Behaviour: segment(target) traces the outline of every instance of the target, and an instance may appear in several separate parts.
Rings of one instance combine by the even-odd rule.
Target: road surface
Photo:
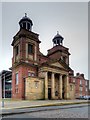
[[[88,117],[89,113],[89,108],[90,106],[86,104],[81,104],[83,105],[72,105],[56,106],[44,107],[32,108],[22,109],[20,114],[19,112],[21,110],[19,109],[16,111],[18,112],[12,115],[6,115],[2,117],[5,118],[21,118],[20,120],[23,118],[88,118],[89,116]]]

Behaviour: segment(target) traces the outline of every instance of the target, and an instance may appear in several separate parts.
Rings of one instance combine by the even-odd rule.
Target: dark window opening
[[[27,29],[30,30],[30,25],[31,24],[27,23]]]
[[[22,28],[22,24],[20,24],[20,28]]]
[[[18,55],[19,51],[19,46],[16,46],[16,55]]]
[[[28,45],[28,54],[33,54],[33,45],[29,44]]]
[[[24,21],[23,26],[23,28],[27,29],[26,28],[26,23]]]
[[[66,62],[66,57],[63,57],[64,62]]]
[[[59,41],[58,39],[57,42],[58,46],[60,42]]]

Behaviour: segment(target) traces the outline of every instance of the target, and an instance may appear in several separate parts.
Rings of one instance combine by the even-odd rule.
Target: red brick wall
[[[24,99],[25,98],[25,94],[24,91],[25,93],[24,89],[25,90],[24,86],[25,86],[24,78],[28,76],[28,71],[35,71],[33,72],[37,73],[36,68],[34,68],[30,66],[24,65],[25,66],[22,65],[18,67],[12,71],[12,98],[20,99]],[[19,76],[19,82],[17,86],[15,83],[15,75],[17,71]],[[15,91],[16,87],[18,87],[18,93],[15,92],[16,90]]]
[[[69,80],[70,83],[74,83],[75,85],[75,96],[78,97],[79,97],[81,93],[82,96],[88,95],[88,91],[86,91],[86,87],[88,90],[89,81],[86,86],[86,81],[88,81],[81,77],[70,77]],[[82,87],[82,91],[80,91],[80,87]],[[80,84],[80,79],[82,82],[82,84]],[[75,81],[76,82],[73,81],[74,79]]]
[[[50,55],[49,57],[53,59],[59,59],[61,57],[61,53],[62,52],[58,51],[55,53]]]

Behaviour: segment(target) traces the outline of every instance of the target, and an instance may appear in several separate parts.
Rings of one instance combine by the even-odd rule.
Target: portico
[[[68,72],[59,70],[54,69],[56,70],[53,69],[55,68],[51,68],[47,67],[48,68],[44,67],[42,68],[45,79],[45,99],[69,99],[69,88],[67,87],[69,87]],[[47,72],[46,70],[47,68]]]

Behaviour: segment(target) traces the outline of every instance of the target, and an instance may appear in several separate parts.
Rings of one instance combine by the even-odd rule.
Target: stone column
[[[69,93],[69,76],[67,74],[67,99],[69,99],[70,98]]]
[[[65,98],[68,99],[69,99],[69,76],[68,75],[66,76],[65,85],[66,83],[65,88]]]
[[[62,99],[62,75],[60,75],[59,78],[59,98]]]
[[[54,73],[52,73],[51,84],[51,98],[54,99],[55,99],[55,78]]]
[[[45,99],[48,99],[48,72],[46,72],[45,75]]]

